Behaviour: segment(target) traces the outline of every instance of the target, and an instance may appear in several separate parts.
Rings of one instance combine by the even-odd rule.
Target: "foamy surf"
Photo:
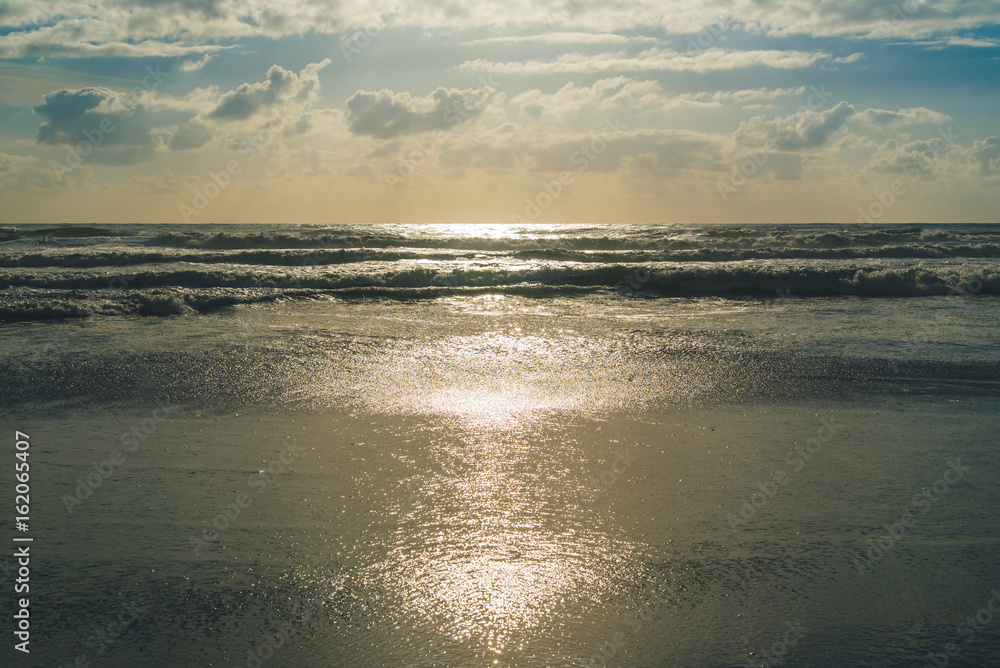
[[[750,295],[772,298],[826,296],[921,297],[957,294],[983,296],[1000,292],[1000,226],[916,226],[869,229],[835,225],[681,226],[503,226],[499,228],[423,226],[231,226],[220,232],[217,227],[163,225],[25,226],[0,229],[0,319],[26,320],[99,316],[162,316],[209,312],[234,305],[294,299],[347,298],[425,299],[453,295],[490,293],[529,296],[592,296],[650,298],[678,296],[735,297]]]

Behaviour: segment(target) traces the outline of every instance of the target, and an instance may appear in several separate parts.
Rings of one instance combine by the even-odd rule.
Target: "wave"
[[[444,295],[489,292],[529,296],[625,294],[635,297],[760,295],[909,297],[951,294],[957,286],[976,286],[965,291],[979,295],[998,295],[1000,225],[928,225],[865,227],[845,225],[557,225],[476,227],[401,225],[363,226],[287,226],[123,225],[78,226],[31,225],[0,228],[0,319],[21,320],[108,315],[179,315],[264,300],[320,297],[426,299]]]
[[[431,260],[455,260],[475,257],[476,253],[471,251],[467,253],[370,249],[355,249],[314,251],[272,250],[205,252],[126,250],[79,252],[76,248],[71,251],[22,252],[0,255],[0,267],[45,268],[72,268],[115,267],[180,263],[287,266],[313,266],[355,263],[370,261]]]
[[[571,251],[667,251],[770,248],[783,249],[847,249],[863,246],[871,247],[902,246],[935,242],[940,245],[955,244],[1000,244],[1000,229],[980,230],[903,229],[857,230],[848,228],[819,233],[778,227],[719,229],[650,229],[641,233],[625,227],[616,234],[609,233],[609,226],[598,231],[556,235],[528,235],[510,237],[446,236],[390,232],[359,234],[355,228],[337,231],[237,233],[223,232],[172,232],[160,234],[148,241],[148,245],[177,248],[214,250],[267,249],[419,248],[482,251],[527,251],[538,248]]]
[[[354,265],[321,272],[259,272],[216,267],[171,268],[109,275],[106,271],[16,272],[0,272],[0,284],[10,286],[0,292],[0,320],[26,320],[101,315],[177,315],[194,312],[206,312],[235,304],[274,300],[328,297],[353,298],[427,299],[454,294],[500,293],[539,297],[555,295],[618,294],[639,298],[753,295],[771,297],[792,295],[796,297],[847,296],[908,297],[961,294],[982,296],[1000,294],[1000,268],[966,265],[942,266],[794,266],[739,264],[549,265],[516,269],[476,268],[442,270],[424,266],[400,267],[391,263],[367,266],[364,272]]]
[[[578,250],[562,247],[543,248],[535,247],[512,252],[471,250],[353,248],[347,249],[216,251],[189,252],[182,250],[156,251],[137,249],[83,252],[76,248],[51,251],[0,254],[0,267],[19,268],[70,268],[117,267],[184,263],[195,264],[222,264],[289,267],[302,266],[323,266],[367,262],[394,262],[406,260],[459,261],[493,257],[526,260],[548,260],[583,263],[710,262],[725,262],[759,260],[828,259],[938,259],[959,258],[982,259],[1000,257],[1000,244],[969,245],[920,244],[895,246],[706,248],[678,250]]]

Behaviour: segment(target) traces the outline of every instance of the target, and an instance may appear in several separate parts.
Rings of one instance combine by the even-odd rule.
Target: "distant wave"
[[[957,230],[912,228],[863,230],[847,228],[818,233],[777,226],[690,229],[684,228],[634,230],[623,226],[619,234],[609,234],[608,226],[594,230],[582,230],[575,234],[513,237],[451,237],[423,234],[357,233],[357,227],[341,231],[313,230],[293,233],[283,232],[173,232],[160,234],[149,241],[149,245],[179,248],[217,250],[262,249],[418,248],[493,251],[527,251],[540,248],[561,249],[565,251],[614,251],[618,250],[667,251],[764,248],[785,249],[845,249],[861,246],[879,247],[934,243],[941,247],[950,244],[1000,244],[1000,228],[977,230],[967,227]]]
[[[68,238],[103,237],[113,237],[119,235],[107,229],[92,226],[80,225],[71,225],[69,226],[45,227],[38,227],[26,229],[21,229],[14,227],[6,227],[0,228],[0,242],[18,238],[41,237]]]
[[[947,245],[923,243],[906,245],[823,247],[796,247],[704,248],[681,250],[579,250],[560,247],[541,248],[537,247],[513,251],[490,251],[465,249],[411,248],[387,249],[383,248],[234,250],[222,251],[150,250],[143,248],[110,251],[59,248],[40,252],[32,250],[0,254],[0,267],[17,268],[67,268],[116,267],[186,263],[293,267],[410,260],[454,261],[509,257],[520,260],[551,260],[580,263],[717,262],[760,260],[831,259],[935,259],[960,258],[979,259],[1000,257],[1000,243]]]

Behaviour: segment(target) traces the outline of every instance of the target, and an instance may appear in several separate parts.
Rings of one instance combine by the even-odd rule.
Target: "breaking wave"
[[[110,225],[106,226],[27,226],[0,228],[0,320],[29,320],[110,315],[170,316],[206,312],[237,304],[286,299],[345,298],[427,299],[451,294],[502,293],[541,297],[553,295],[626,295],[632,298],[756,295],[917,297],[949,294],[1000,295],[1000,226],[915,226],[872,229],[829,225],[691,226],[545,226],[493,229],[423,226],[235,226],[223,228],[208,226]]]

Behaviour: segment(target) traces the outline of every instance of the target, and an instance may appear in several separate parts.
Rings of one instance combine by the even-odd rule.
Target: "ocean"
[[[20,225],[0,229],[0,417],[7,433],[2,606],[8,626],[2,654],[36,666],[936,666],[1000,666],[1000,259],[1000,225]],[[18,550],[30,547],[30,574],[19,573]]]

